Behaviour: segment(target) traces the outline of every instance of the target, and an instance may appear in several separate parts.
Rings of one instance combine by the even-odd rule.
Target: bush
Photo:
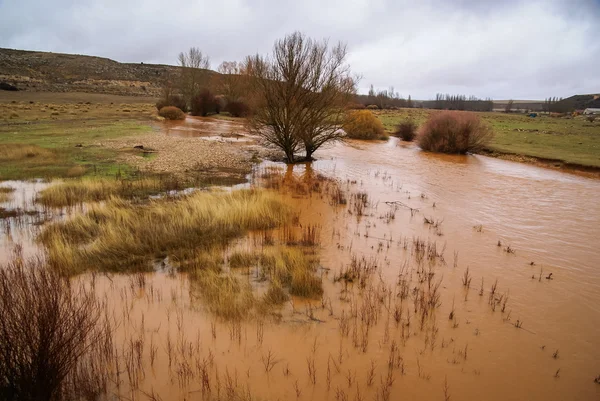
[[[588,116],[587,119],[589,122],[594,122],[596,118],[596,116],[592,115],[590,116]]]
[[[93,289],[86,289],[83,285],[70,283],[69,279],[37,260],[25,262],[19,253],[11,263],[0,268],[0,400],[43,400],[50,401],[82,399],[80,391],[98,395],[102,390],[101,378],[104,373],[100,369],[112,359],[110,346],[105,354],[102,347],[110,329],[105,332],[101,323],[101,305],[96,299]]]
[[[490,127],[481,122],[480,118],[476,114],[468,112],[449,111],[433,114],[421,129],[418,136],[418,142],[421,149],[428,151],[446,153],[458,153],[462,154],[480,150],[493,138],[493,132]]]
[[[395,131],[394,135],[400,138],[404,141],[410,142],[413,141],[416,136],[417,126],[412,120],[406,120],[397,126],[396,133]]]
[[[168,120],[184,120],[185,118],[185,113],[180,109],[176,107],[172,106],[167,106],[160,109],[158,114]]]
[[[159,111],[163,108],[168,106],[172,106],[176,107],[185,112],[189,111],[188,110],[187,104],[185,100],[182,96],[178,95],[173,95],[166,98],[161,99],[156,103],[156,107]]]
[[[235,117],[245,117],[249,115],[250,113],[250,107],[245,103],[241,101],[234,101],[227,103],[225,110]]]
[[[368,140],[377,139],[387,139],[383,125],[376,116],[367,110],[361,110],[359,111],[353,111],[347,114],[346,120],[342,128],[347,134],[347,138]]]
[[[13,91],[17,91],[19,90],[16,86],[9,84],[5,82],[0,82],[0,90]]]
[[[202,89],[198,95],[194,96],[192,100],[191,109],[192,115],[199,116],[207,116],[208,114],[217,113],[220,111],[218,101],[214,95],[207,89]]]

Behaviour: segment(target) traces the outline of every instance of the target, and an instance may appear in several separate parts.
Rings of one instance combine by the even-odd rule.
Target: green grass
[[[488,151],[555,160],[576,165],[591,167],[600,167],[600,122],[591,123],[581,116],[570,119],[541,116],[533,119],[521,114],[487,113],[478,113],[494,130],[495,137],[487,148]],[[410,109],[375,112],[388,132],[393,132],[397,124],[411,117],[419,125],[425,122],[432,110]]]
[[[512,115],[485,113],[484,119],[492,125],[495,135],[493,142],[489,145],[489,150],[506,153],[537,157],[537,158],[558,160],[568,163],[585,166],[600,167],[600,123],[593,124],[580,117],[572,119],[542,117],[533,119],[522,115]]]
[[[86,175],[93,176],[111,176],[120,175],[125,177],[134,172],[128,165],[118,162],[118,151],[95,145],[105,140],[144,133],[151,130],[150,126],[137,121],[91,121],[85,122],[77,121],[61,122],[57,121],[30,124],[0,125],[0,174],[0,180],[42,178],[70,177]]]

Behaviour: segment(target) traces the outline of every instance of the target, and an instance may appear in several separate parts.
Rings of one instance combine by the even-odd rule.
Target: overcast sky
[[[275,39],[298,29],[311,37],[347,42],[352,71],[361,75],[360,90],[365,93],[370,84],[382,89],[392,86],[404,96],[411,95],[415,99],[431,99],[438,93],[457,93],[497,99],[540,99],[550,96],[566,97],[578,93],[600,93],[600,0],[327,0],[0,0],[0,47],[104,56],[118,61],[175,64],[179,52],[195,45],[210,55],[213,70],[223,60],[239,60],[249,54],[269,52]]]

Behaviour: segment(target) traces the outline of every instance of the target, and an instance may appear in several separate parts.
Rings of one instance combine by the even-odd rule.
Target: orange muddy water
[[[242,124],[237,121],[226,120],[204,117],[188,116],[182,121],[168,121],[161,127],[164,134],[168,136],[189,137],[201,137],[207,140],[226,142],[233,142],[246,143],[254,141],[256,138],[244,134],[245,130]]]
[[[599,400],[600,386],[593,381],[600,373],[600,181],[531,166],[480,156],[445,156],[428,154],[392,139],[385,143],[350,142],[323,149],[316,156],[323,159],[308,165],[285,166],[267,162],[256,168],[251,185],[261,186],[275,175],[280,181],[275,186],[283,198],[300,212],[300,226],[319,226],[319,255],[324,298],[311,301],[295,298],[276,311],[241,322],[221,321],[206,310],[193,283],[184,274],[146,273],[144,283],[136,276],[87,274],[78,278],[94,285],[99,295],[106,299],[114,321],[115,377],[110,384],[106,399],[146,400],[210,400],[214,399],[275,400]],[[0,239],[2,258],[6,259],[11,246],[17,241],[33,253],[37,226],[13,223]],[[335,281],[354,261],[373,267],[365,283]],[[255,267],[239,275],[260,291]],[[252,249],[257,241],[252,237],[233,244],[232,249]],[[419,304],[437,293],[427,314]],[[32,198],[28,184],[20,183],[24,198]],[[338,189],[347,202],[331,202]]]

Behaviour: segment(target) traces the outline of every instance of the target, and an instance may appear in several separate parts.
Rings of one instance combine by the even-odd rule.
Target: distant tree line
[[[572,103],[557,97],[550,97],[544,100],[542,107],[543,112],[556,113],[564,113],[569,112],[574,110],[574,106]]]
[[[427,101],[423,101],[423,107],[441,110],[455,110],[478,111],[493,111],[493,102],[492,98],[480,99],[474,96],[456,95],[445,94],[437,93],[435,100]]]
[[[380,90],[375,90],[373,85],[371,85],[367,95],[355,95],[355,103],[361,106],[380,109],[407,108],[417,107],[409,95],[406,99],[396,91],[392,85],[388,89]]]

